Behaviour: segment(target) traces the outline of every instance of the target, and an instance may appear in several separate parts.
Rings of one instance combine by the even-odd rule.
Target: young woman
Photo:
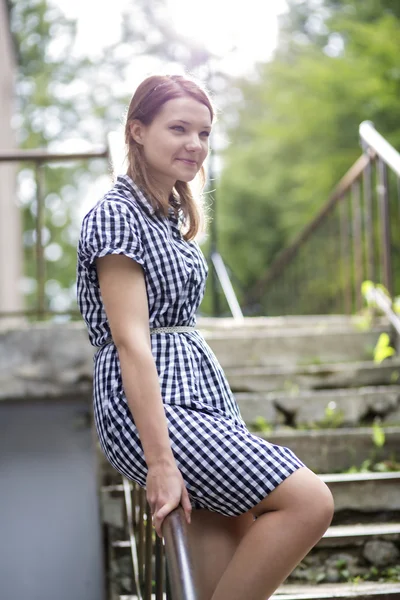
[[[141,83],[130,102],[126,123],[126,141],[128,149],[128,171],[83,219],[78,255],[78,301],[93,345],[99,347],[94,362],[94,413],[101,446],[110,463],[123,474],[145,487],[156,530],[160,536],[164,517],[181,503],[188,521],[203,600],[266,600],[326,531],[333,514],[332,497],[327,487],[288,449],[271,444],[248,432],[220,365],[196,326],[196,312],[203,296],[208,265],[195,241],[202,219],[200,203],[192,196],[188,183],[203,172],[214,115],[209,97],[198,84],[180,76],[151,76]]]

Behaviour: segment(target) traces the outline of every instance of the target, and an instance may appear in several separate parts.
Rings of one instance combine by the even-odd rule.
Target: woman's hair
[[[125,140],[127,147],[127,158],[128,166],[127,173],[144,192],[149,196],[149,200],[155,210],[164,216],[168,216],[168,206],[161,192],[149,177],[142,146],[134,141],[130,131],[130,125],[134,120],[138,120],[145,125],[151,124],[153,120],[166,102],[172,99],[184,97],[190,97],[205,105],[209,109],[212,121],[214,117],[214,110],[210,99],[204,89],[192,79],[178,75],[155,75],[147,78],[138,86],[131,100],[128,110],[125,127]],[[203,229],[205,222],[203,205],[200,199],[195,199],[188,183],[178,180],[172,192],[174,198],[178,201],[183,214],[185,225],[184,239],[188,240],[193,239],[199,231]],[[198,175],[200,179],[201,191],[204,187],[206,179],[204,167],[202,166]]]

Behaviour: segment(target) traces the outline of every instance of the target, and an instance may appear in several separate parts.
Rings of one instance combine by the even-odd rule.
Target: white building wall
[[[0,163],[0,312],[18,310],[22,308],[22,298],[19,289],[22,270],[22,240],[20,214],[16,196],[16,164],[6,163]],[[9,26],[9,20],[5,0],[0,0],[0,108],[0,150],[10,150],[15,149],[16,145],[14,133],[11,126],[11,118],[13,113],[14,91],[14,76],[16,64]]]

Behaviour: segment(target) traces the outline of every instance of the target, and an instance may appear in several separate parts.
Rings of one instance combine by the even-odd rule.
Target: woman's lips
[[[189,165],[194,166],[197,164],[196,161],[195,161],[188,159],[179,158],[176,160],[178,160],[184,163]]]

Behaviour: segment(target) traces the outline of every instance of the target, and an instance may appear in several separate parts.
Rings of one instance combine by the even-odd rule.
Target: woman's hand
[[[188,523],[190,523],[191,511],[192,509],[188,493],[181,474],[175,463],[166,462],[168,463],[157,463],[149,467],[148,472],[146,486],[146,492],[147,498],[153,517],[153,523],[158,536],[162,538],[162,524],[165,517],[177,507],[181,505],[183,509]]]

